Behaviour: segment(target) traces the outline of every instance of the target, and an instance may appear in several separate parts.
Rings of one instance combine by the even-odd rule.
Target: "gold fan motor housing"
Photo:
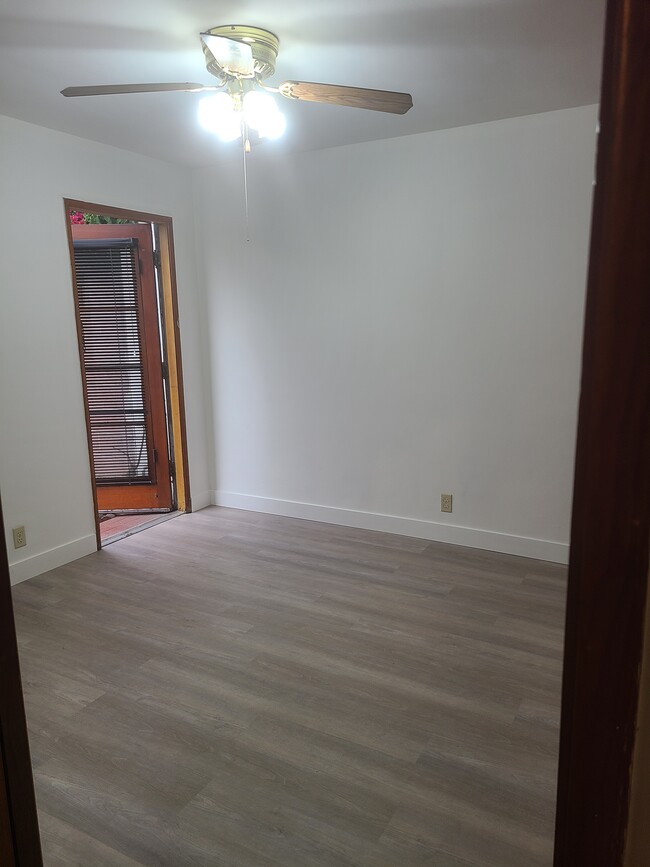
[[[279,40],[276,35],[266,30],[257,27],[234,25],[228,25],[208,29],[207,33],[250,44],[254,60],[254,67],[257,78],[264,79],[272,75],[275,71],[277,56],[279,48]],[[203,49],[206,59],[206,66],[209,72],[222,80],[224,76],[223,70],[217,65],[204,44]]]

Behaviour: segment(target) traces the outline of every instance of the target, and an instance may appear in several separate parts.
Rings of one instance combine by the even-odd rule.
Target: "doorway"
[[[88,440],[98,547],[183,511],[190,511],[179,335],[170,219],[156,215],[114,210],[101,205],[65,200]]]

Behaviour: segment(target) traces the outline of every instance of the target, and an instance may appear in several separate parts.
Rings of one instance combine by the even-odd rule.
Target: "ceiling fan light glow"
[[[258,131],[261,138],[276,139],[280,137],[286,130],[286,118],[284,114],[278,111],[268,119],[265,126]]]
[[[201,126],[205,129],[216,134],[223,142],[232,141],[241,136],[241,113],[236,110],[235,104],[230,96],[224,92],[205,97],[200,101],[198,111],[198,119]]]
[[[269,94],[256,91],[248,91],[243,100],[243,112],[247,125],[258,132],[261,137],[276,138],[282,134],[286,127],[286,120],[284,116],[279,110],[274,100]]]

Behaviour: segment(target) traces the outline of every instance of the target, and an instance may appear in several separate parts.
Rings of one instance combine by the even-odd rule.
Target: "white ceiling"
[[[226,157],[236,145],[219,143],[197,125],[196,108],[201,95],[186,93],[143,94],[64,99],[59,92],[64,86],[155,81],[215,81],[205,70],[198,32],[221,24],[249,24],[275,31],[281,42],[276,75],[269,83],[295,79],[411,92],[415,105],[405,117],[369,111],[281,100],[289,124],[284,139],[263,147],[307,150],[434,130],[598,102],[605,0],[296,0],[220,2],[193,0],[0,0],[0,113],[167,160],[205,166]]]

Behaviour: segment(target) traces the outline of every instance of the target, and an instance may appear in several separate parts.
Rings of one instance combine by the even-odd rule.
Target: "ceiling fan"
[[[218,92],[202,101],[199,107],[199,121],[226,141],[243,136],[247,151],[250,147],[247,129],[252,128],[261,137],[275,138],[284,131],[284,118],[269,93],[277,93],[289,99],[326,103],[398,114],[405,114],[413,105],[411,94],[345,86],[298,81],[286,81],[278,87],[270,87],[262,82],[274,73],[279,47],[279,38],[267,30],[249,26],[230,25],[212,28],[200,34],[207,69],[217,80],[218,84],[206,85],[198,83],[149,83],[68,87],[61,91],[63,96],[69,97],[174,91],[197,92]]]

